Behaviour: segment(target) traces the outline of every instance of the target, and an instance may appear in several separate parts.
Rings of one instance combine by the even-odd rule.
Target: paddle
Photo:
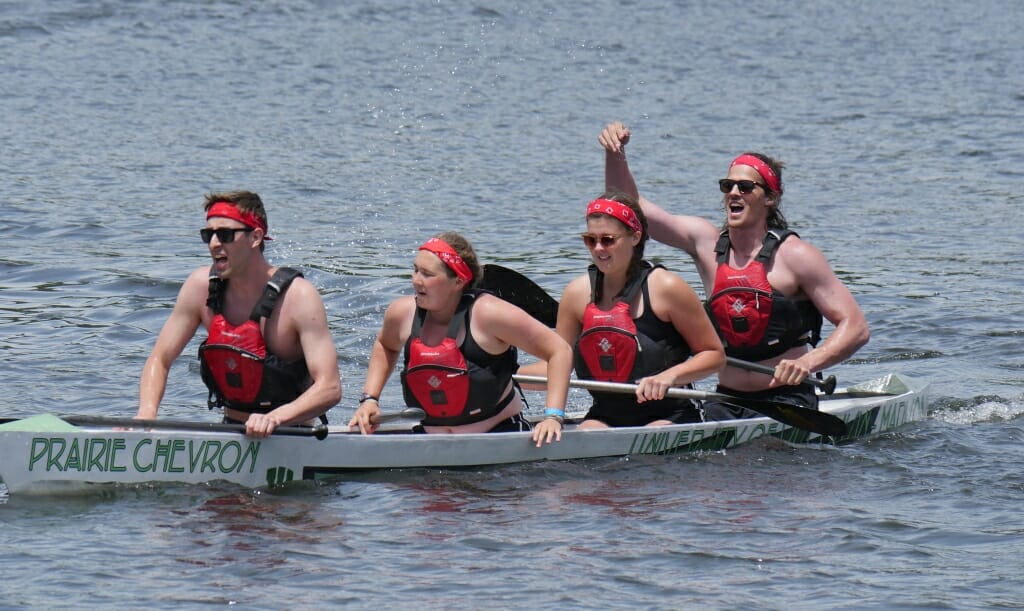
[[[175,420],[148,420],[127,418],[84,415],[67,415],[58,417],[69,424],[77,426],[98,426],[122,428],[169,429],[215,432],[234,432],[245,433],[246,427],[242,424],[232,424]],[[274,431],[273,435],[300,436],[307,436],[325,439],[328,433],[327,425],[319,424],[313,427],[291,426],[278,427]],[[16,421],[20,418],[2,418],[0,424]]]
[[[732,366],[750,371],[773,376],[775,372],[775,368],[743,360],[733,357],[727,357],[727,363]],[[822,390],[826,395],[830,395],[834,393],[837,382],[833,374],[823,380],[813,377],[809,377],[805,378],[805,382]]]
[[[245,426],[241,424],[231,424],[174,420],[144,420],[125,418],[83,415],[68,415],[58,417],[69,424],[85,426],[103,426],[125,428],[169,429],[217,432],[245,432]],[[310,436],[323,440],[329,434],[353,432],[346,426],[342,427],[319,424],[313,427],[289,426],[275,428],[274,435],[301,436]],[[408,408],[400,412],[379,414],[373,421],[379,424],[406,419],[421,419],[426,415],[420,408]],[[18,421],[24,418],[0,418],[0,425]]]
[[[479,286],[490,291],[499,297],[520,307],[549,327],[555,327],[557,318],[558,302],[533,281],[514,270],[488,263],[484,268],[484,275]],[[732,357],[727,357],[728,365],[754,372],[774,375],[774,368]],[[820,389],[826,394],[832,394],[836,387],[836,376],[830,376],[824,380],[811,377],[806,378],[806,382]]]
[[[514,270],[493,264],[485,264],[484,273],[478,286],[519,307],[535,318],[549,327],[555,327],[559,302],[531,280]]]
[[[416,419],[421,420],[426,417],[424,410],[416,407],[408,407],[399,412],[385,413],[381,413],[372,421],[375,423],[382,423],[405,419]]]
[[[715,399],[746,408],[788,425],[823,435],[838,437],[845,436],[847,431],[846,423],[836,416],[806,407],[773,401],[742,398],[720,393],[680,388],[671,388],[666,392],[667,397],[697,399],[702,400]],[[629,394],[635,393],[638,385],[632,384],[584,380],[570,380],[570,386],[596,391]],[[542,376],[517,375],[513,376],[518,383],[535,384],[546,384],[546,378]]]

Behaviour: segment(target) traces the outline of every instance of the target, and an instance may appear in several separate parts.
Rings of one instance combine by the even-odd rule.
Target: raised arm
[[[605,190],[616,190],[639,199],[639,192],[635,181],[627,162],[625,148],[630,139],[631,133],[621,122],[616,121],[609,124],[603,129],[598,139],[606,153],[605,170]]]
[[[712,286],[714,271],[713,247],[719,230],[707,220],[698,216],[672,214],[640,194],[628,163],[625,148],[631,137],[631,131],[620,122],[612,122],[603,129],[598,139],[605,151],[605,190],[622,192],[637,197],[647,219],[650,236],[657,241],[683,250],[694,259],[706,290]]]
[[[173,363],[194,335],[202,320],[202,314],[207,296],[209,269],[204,267],[196,270],[183,283],[172,311],[162,328],[153,349],[142,370],[139,389],[139,407],[135,417],[141,419],[155,419],[164,394],[170,369]]]

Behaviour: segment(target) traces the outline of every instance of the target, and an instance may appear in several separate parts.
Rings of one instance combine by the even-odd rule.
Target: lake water
[[[466,470],[405,471],[263,493],[222,486],[118,489],[80,498],[10,497],[0,485],[0,607],[169,607],[236,604],[248,608],[347,606],[355,608],[982,608],[1022,606],[1024,409],[1024,195],[1024,10],[1001,2],[716,3],[679,0],[586,3],[105,1],[0,3],[0,368],[0,416],[41,413],[135,414],[138,374],[186,274],[209,259],[197,236],[204,192],[241,188],[260,192],[270,211],[271,261],[300,266],[323,292],[340,357],[345,395],[332,420],[348,420],[385,305],[406,291],[414,248],[437,230],[454,229],[470,236],[483,260],[519,269],[555,295],[588,263],[578,238],[585,204],[603,189],[603,154],[595,139],[605,122],[621,118],[635,131],[629,155],[643,193],[670,209],[720,219],[717,179],[741,150],[763,150],[786,161],[784,210],[797,232],[820,247],[863,306],[874,334],[869,344],[833,373],[846,385],[894,371],[931,382],[930,418],[891,434],[826,451],[761,443],[706,456],[632,458]],[[161,416],[209,420],[192,343],[173,370]],[[696,284],[694,267],[682,253],[654,244],[647,253]],[[385,409],[401,406],[396,382],[384,392]]]

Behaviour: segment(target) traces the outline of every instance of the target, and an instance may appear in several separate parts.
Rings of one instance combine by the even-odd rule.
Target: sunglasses
[[[751,180],[742,180],[722,179],[718,181],[721,192],[727,194],[731,192],[734,187],[738,187],[741,194],[748,194],[753,192],[754,188],[759,186],[763,189],[766,189],[765,185]]]
[[[580,236],[588,249],[594,249],[598,243],[605,248],[610,248],[620,239],[626,236],[627,234],[608,235],[596,236],[588,233],[584,233]]]
[[[218,238],[219,242],[223,244],[234,242],[236,233],[240,231],[248,233],[254,230],[250,227],[242,228],[221,228],[217,229],[207,228],[200,229],[200,236],[203,242],[209,244],[214,234]]]

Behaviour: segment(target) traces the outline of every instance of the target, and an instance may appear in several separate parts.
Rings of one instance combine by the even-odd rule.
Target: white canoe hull
[[[649,427],[580,431],[568,425],[560,441],[535,448],[528,433],[473,434],[467,435],[379,434],[371,436],[334,432],[321,441],[310,437],[276,436],[262,440],[249,439],[238,433],[164,429],[116,430],[108,426],[51,426],[44,426],[44,416],[0,425],[0,476],[11,494],[64,492],[90,488],[97,484],[137,484],[153,482],[199,483],[225,481],[252,488],[373,469],[481,466],[547,460],[564,460],[649,454],[670,454],[728,449],[764,436],[773,436],[795,444],[837,444],[884,432],[927,417],[926,386],[901,376],[891,375],[821,401],[821,409],[842,418],[849,428],[846,437],[834,439],[795,429],[767,418]],[[881,396],[871,391],[891,393]]]

